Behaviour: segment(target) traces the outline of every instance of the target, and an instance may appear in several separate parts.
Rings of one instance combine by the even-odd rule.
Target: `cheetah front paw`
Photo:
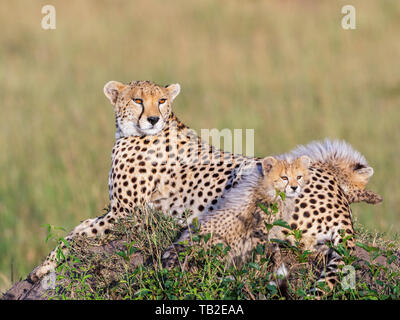
[[[56,266],[57,266],[55,262],[49,261],[51,262],[46,262],[41,265],[37,267],[28,275],[28,279],[29,279],[34,283],[38,282],[39,281],[47,274],[53,271],[55,271]]]

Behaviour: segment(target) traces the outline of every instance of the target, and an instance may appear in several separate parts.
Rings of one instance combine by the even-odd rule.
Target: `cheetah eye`
[[[159,104],[163,104],[167,101],[165,100],[167,99],[163,98],[159,100]]]
[[[288,179],[288,177],[286,176],[281,176],[281,178],[282,180],[287,181]]]
[[[303,179],[302,178],[302,176],[300,174],[298,177],[297,175],[297,180]]]
[[[143,102],[143,100],[138,98],[136,98],[132,100],[137,104],[142,104]]]

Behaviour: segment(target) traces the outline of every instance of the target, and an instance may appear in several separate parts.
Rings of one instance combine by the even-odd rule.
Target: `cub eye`
[[[297,175],[297,180],[303,179],[302,178],[302,176],[300,174],[298,177]]]
[[[281,179],[287,181],[288,179],[288,177],[286,176],[281,176]]]
[[[166,99],[164,98],[159,100],[159,104],[164,104],[166,101]]]
[[[133,101],[137,104],[142,104],[143,100],[141,99],[133,99]]]

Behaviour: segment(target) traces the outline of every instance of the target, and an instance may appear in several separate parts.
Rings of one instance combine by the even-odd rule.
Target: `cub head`
[[[132,82],[126,85],[116,81],[109,81],[104,87],[104,93],[114,107],[116,116],[117,130],[117,136],[121,137],[149,135],[156,135],[164,128],[168,119],[171,114],[171,106],[173,101],[180,92],[180,84],[173,84],[162,87],[149,81],[140,81]]]
[[[367,184],[374,173],[373,168],[367,165],[359,163],[340,163],[339,168],[341,173],[338,178],[340,186],[346,194],[347,190],[348,191],[356,189],[360,190],[364,190]]]
[[[337,177],[340,186],[346,195],[350,203],[355,202],[365,202],[371,204],[376,204],[381,203],[383,199],[382,196],[372,191],[365,189],[370,179],[374,173],[373,168],[365,164],[359,163],[353,163],[345,163],[340,165],[340,173]]]
[[[276,190],[278,190],[285,193],[288,198],[296,197],[300,195],[302,191],[302,187],[308,182],[309,176],[309,171],[308,169],[311,163],[310,157],[305,156],[301,156],[290,163],[284,160],[278,160],[273,157],[267,157],[263,159],[262,164],[264,179],[263,178],[262,188],[267,191],[268,195],[274,197]]]

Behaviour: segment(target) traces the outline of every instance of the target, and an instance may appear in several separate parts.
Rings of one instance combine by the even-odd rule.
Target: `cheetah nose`
[[[291,188],[294,192],[295,191],[297,190],[297,186],[291,186]]]
[[[159,117],[155,116],[151,116],[147,118],[148,121],[153,125],[154,125],[159,121]]]

